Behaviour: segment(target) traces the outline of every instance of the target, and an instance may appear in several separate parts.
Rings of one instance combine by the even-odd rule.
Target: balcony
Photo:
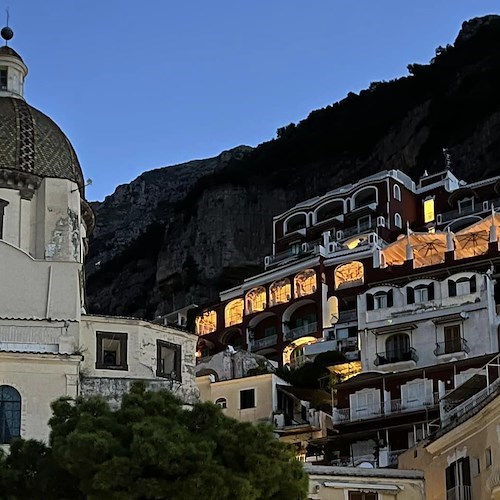
[[[361,408],[344,408],[340,409],[334,408],[333,413],[333,419],[335,423],[353,422],[363,420],[375,418],[385,415],[385,416],[414,411],[436,407],[439,402],[439,393],[435,392],[427,395],[421,399],[407,400],[396,399]]]
[[[403,351],[397,350],[384,352],[376,354],[376,358],[374,362],[375,366],[380,366],[392,363],[395,363],[407,361],[411,361],[418,362],[418,356],[414,348],[409,348],[409,350]]]
[[[294,340],[299,338],[317,333],[317,322],[312,322],[314,323],[310,323],[292,329],[285,333],[284,334],[284,339],[289,341]]]
[[[441,223],[445,223],[451,221],[455,219],[469,215],[477,214],[491,210],[492,205],[496,207],[500,206],[500,197],[495,199],[489,200],[486,202],[478,202],[474,204],[474,206],[465,207],[458,209],[452,210],[441,214]],[[482,203],[487,203],[486,208]]]
[[[254,340],[251,344],[251,350],[252,352],[276,345],[278,337],[278,336],[279,335],[275,334],[267,337],[261,338],[263,339]]]
[[[338,322],[336,323],[345,323],[353,321],[357,321],[357,311],[358,310],[354,309],[352,310],[340,311],[339,314]]]
[[[434,355],[437,356],[448,354],[457,353],[462,352],[467,353],[471,352],[464,337],[459,339],[454,339],[453,341],[443,342],[436,343],[436,347],[434,350]]]
[[[355,235],[364,233],[376,228],[376,220],[373,220],[369,223],[356,225],[351,227],[349,227],[342,231],[343,232],[342,239],[344,239]]]

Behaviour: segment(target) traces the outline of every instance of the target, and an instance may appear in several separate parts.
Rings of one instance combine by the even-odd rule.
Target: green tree
[[[47,452],[52,467],[39,467],[32,484],[47,482],[46,469],[63,470],[66,477],[59,479],[64,483],[73,483],[85,498],[93,500],[107,499],[164,499],[181,500],[201,498],[209,500],[303,499],[307,490],[307,477],[292,450],[274,438],[269,427],[242,423],[225,416],[218,407],[210,403],[198,403],[190,410],[183,409],[181,401],[166,391],[146,391],[143,385],[137,384],[129,394],[125,395],[120,408],[114,412],[100,397],[79,398],[75,401],[64,397],[52,404],[50,447],[33,450],[35,464],[41,455]],[[0,471],[0,486],[12,484],[11,477],[27,469],[25,464],[18,468],[6,467],[5,459]],[[78,498],[52,491],[43,498]],[[17,489],[10,498],[40,498],[35,496],[17,494]]]

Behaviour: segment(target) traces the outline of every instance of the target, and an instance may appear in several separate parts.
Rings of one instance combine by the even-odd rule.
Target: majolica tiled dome
[[[42,177],[52,177],[69,179],[75,182],[83,189],[83,176],[77,157],[71,144],[59,127],[48,117],[36,109],[30,106],[22,99],[11,97],[0,97],[0,169],[8,169],[36,175]]]

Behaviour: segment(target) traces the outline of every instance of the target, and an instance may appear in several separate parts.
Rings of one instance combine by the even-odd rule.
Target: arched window
[[[399,185],[397,184],[396,183],[393,187],[393,198],[398,201],[401,201],[401,190]]]
[[[261,286],[252,289],[246,294],[245,298],[246,310],[246,314],[251,314],[255,312],[262,311],[267,307],[266,293],[266,289]]]
[[[374,187],[369,187],[364,189],[363,189],[354,195],[353,200],[353,210],[377,202],[377,189]]]
[[[271,285],[269,290],[270,294],[270,305],[273,306],[279,304],[288,302],[291,298],[291,285],[289,279],[285,278],[285,279],[273,282]]]
[[[339,318],[339,313],[338,300],[336,296],[333,296],[329,297],[327,302],[328,306],[328,314],[329,320],[332,325],[338,322]]]
[[[285,228],[284,233],[286,234],[305,228],[307,224],[306,214],[300,213],[302,214],[297,214],[290,217],[285,223]]]
[[[301,297],[309,295],[315,292],[317,288],[316,277],[316,272],[312,269],[307,269],[297,274],[294,279],[295,297]]]
[[[402,228],[402,218],[400,214],[399,213],[395,213],[394,218],[394,223],[395,227],[400,228]]]
[[[241,349],[243,345],[243,337],[242,333],[238,330],[232,330],[224,336],[224,341],[223,341],[226,345],[230,345],[236,349],[237,350]]]
[[[227,304],[225,310],[225,326],[228,327],[237,324],[241,323],[243,320],[243,313],[244,303],[243,299],[235,299]]]
[[[216,405],[223,409],[226,409],[227,407],[227,402],[226,398],[218,398],[215,402]]]
[[[21,409],[21,397],[19,393],[15,388],[3,384],[0,388],[0,444],[9,444],[13,438],[20,437]]]
[[[196,334],[199,335],[203,335],[214,332],[217,327],[217,316],[215,310],[211,310],[203,312],[200,316],[195,318]]]
[[[332,218],[339,215],[342,215],[344,211],[343,207],[343,203],[340,199],[335,201],[332,201],[318,208],[316,212],[316,222],[321,222]]]
[[[474,274],[470,278],[466,277],[462,277],[455,281],[450,279],[448,282],[448,291],[450,297],[465,295],[475,293],[477,289],[476,284],[476,278]]]
[[[410,350],[410,340],[408,334],[400,333],[402,334],[397,334],[390,337],[386,340],[386,358],[392,362],[402,361],[408,359],[408,354]]]
[[[393,307],[393,290],[391,289],[387,291],[379,291],[374,294],[368,293],[366,295],[366,300],[367,310],[373,310],[382,309],[390,307]]]
[[[341,287],[353,286],[361,284],[364,282],[364,271],[363,264],[357,261],[353,261],[348,263],[340,265],[335,269],[335,288],[337,289]]]

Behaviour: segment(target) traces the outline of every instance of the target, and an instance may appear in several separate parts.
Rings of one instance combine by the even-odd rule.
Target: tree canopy
[[[300,463],[295,460],[293,451],[273,437],[270,427],[239,422],[225,416],[218,407],[210,403],[198,403],[191,409],[184,409],[180,400],[167,391],[148,392],[142,384],[137,384],[123,399],[120,409],[112,410],[102,398],[96,396],[76,399],[62,398],[52,404],[53,416],[50,421],[51,431],[49,446],[39,442],[18,440],[12,444],[10,454],[0,459],[0,486],[2,497],[13,500],[22,498],[41,499],[162,499],[183,500],[201,498],[209,500],[305,499],[307,488],[307,477]]]

